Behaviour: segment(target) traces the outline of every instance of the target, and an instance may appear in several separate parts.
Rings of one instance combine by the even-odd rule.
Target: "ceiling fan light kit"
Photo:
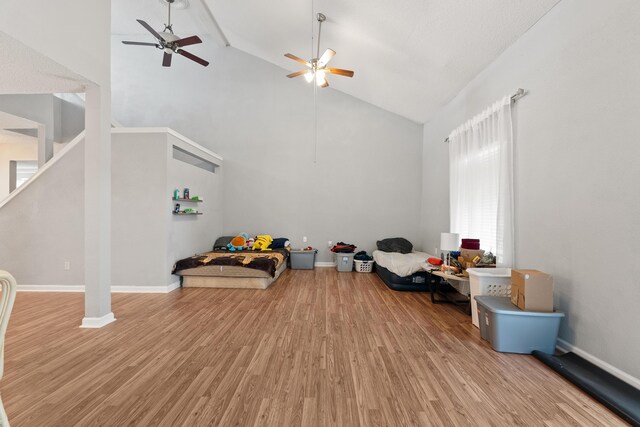
[[[335,68],[328,68],[326,64],[335,56],[336,52],[331,49],[326,49],[324,53],[320,57],[320,43],[322,23],[326,20],[326,16],[319,12],[316,17],[319,23],[318,30],[318,43],[316,57],[307,61],[288,52],[285,56],[306,66],[306,70],[301,71],[289,74],[287,77],[292,78],[303,75],[306,81],[310,83],[315,80],[316,85],[323,88],[329,86],[329,82],[327,78],[327,74],[334,74],[349,77],[353,77],[354,71]]]
[[[168,22],[162,32],[157,32],[147,23],[140,19],[136,20],[157,39],[156,43],[139,42],[131,41],[123,41],[122,43],[127,45],[152,46],[164,51],[162,66],[167,67],[171,67],[172,55],[175,53],[185,57],[205,67],[209,65],[209,62],[190,53],[182,49],[183,47],[196,44],[202,43],[202,40],[196,35],[184,38],[177,37],[173,32],[171,21],[171,9],[172,5],[180,9],[186,9],[189,5],[188,0],[160,0],[160,2],[168,6]]]
[[[166,6],[167,5],[171,5],[174,9],[178,10],[182,10],[187,9],[190,5],[189,0],[159,0],[159,4],[160,3]]]

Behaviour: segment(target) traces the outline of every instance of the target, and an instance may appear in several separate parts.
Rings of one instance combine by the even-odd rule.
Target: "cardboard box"
[[[482,257],[484,254],[484,250],[473,250],[461,249],[460,254],[465,260],[467,262],[472,262],[473,259],[477,256],[478,256]]]
[[[519,308],[526,311],[553,312],[553,279],[551,275],[535,270],[518,270],[512,269],[511,276],[511,302]]]

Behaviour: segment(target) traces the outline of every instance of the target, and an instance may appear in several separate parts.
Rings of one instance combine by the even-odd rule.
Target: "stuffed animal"
[[[229,244],[227,244],[227,247],[229,251],[242,251],[245,247],[248,236],[246,233],[241,233],[241,234],[233,238]]]
[[[258,235],[253,245],[253,249],[254,251],[261,250],[261,251],[268,250],[270,244],[272,243],[273,239],[270,235]]]
[[[246,249],[251,250],[254,244],[255,240],[255,239],[251,237],[246,240],[245,247]]]

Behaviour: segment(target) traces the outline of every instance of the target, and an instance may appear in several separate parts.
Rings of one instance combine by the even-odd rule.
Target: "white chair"
[[[15,279],[6,271],[0,270],[0,284],[2,288],[2,294],[0,297],[0,379],[2,379],[4,367],[4,339],[8,323],[15,299],[17,285]],[[0,399],[0,427],[9,427],[9,423],[1,398]]]

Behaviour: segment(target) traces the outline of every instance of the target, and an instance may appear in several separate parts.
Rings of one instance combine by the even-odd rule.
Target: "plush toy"
[[[251,250],[254,244],[255,240],[255,239],[251,237],[246,240],[245,247],[246,249]]]
[[[258,235],[253,245],[253,249],[254,251],[261,250],[261,251],[268,250],[270,244],[272,243],[273,239],[270,235]]]
[[[248,236],[246,233],[241,233],[241,234],[233,238],[229,244],[227,244],[227,247],[229,251],[242,251],[245,247]]]

